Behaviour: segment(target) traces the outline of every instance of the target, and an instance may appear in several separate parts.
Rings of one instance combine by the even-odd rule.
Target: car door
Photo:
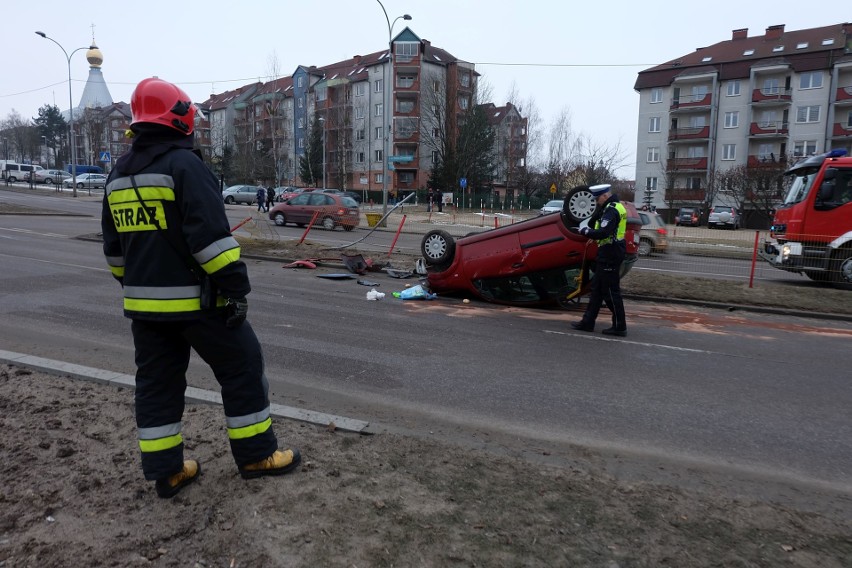
[[[309,222],[312,214],[308,204],[312,193],[302,193],[286,202],[284,211],[288,222],[304,225]]]
[[[335,219],[336,211],[333,206],[335,203],[332,197],[324,193],[313,192],[309,194],[310,200],[309,199],[308,209],[312,218],[316,213],[316,223],[321,223],[323,218],[330,216]],[[307,222],[311,222],[309,218]]]

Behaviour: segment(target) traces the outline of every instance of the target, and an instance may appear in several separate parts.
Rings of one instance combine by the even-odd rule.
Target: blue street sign
[[[460,186],[463,190],[464,189],[467,187],[467,179],[463,177],[459,179]]]
[[[99,161],[102,162],[110,162],[111,160],[110,152],[106,151],[101,151],[99,154]]]

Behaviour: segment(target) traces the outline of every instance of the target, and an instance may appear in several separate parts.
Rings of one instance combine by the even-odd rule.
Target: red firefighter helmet
[[[147,123],[158,124],[170,127],[186,135],[192,134],[194,126],[194,120],[196,109],[189,96],[181,89],[175,85],[155,77],[142,80],[137,86],[132,94],[130,103],[132,116],[131,127],[140,123]]]

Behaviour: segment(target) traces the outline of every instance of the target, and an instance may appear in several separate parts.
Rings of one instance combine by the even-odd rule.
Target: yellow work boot
[[[245,466],[239,469],[241,476],[245,479],[249,479],[266,476],[282,475],[294,470],[301,463],[301,457],[298,449],[293,448],[285,450],[276,450],[272,455],[265,459]]]
[[[155,485],[158,496],[162,498],[170,498],[174,496],[184,487],[197,479],[201,471],[199,462],[192,460],[185,460],[181,471],[167,478],[156,481]]]

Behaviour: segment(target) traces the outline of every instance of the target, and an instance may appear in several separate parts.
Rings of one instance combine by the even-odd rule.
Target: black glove
[[[579,233],[584,236],[588,235],[589,231],[590,233],[590,228],[587,226],[579,229]]]
[[[242,324],[245,320],[247,315],[248,307],[247,299],[243,297],[244,298],[228,298],[226,304],[226,314],[225,325],[229,328],[235,328]]]

